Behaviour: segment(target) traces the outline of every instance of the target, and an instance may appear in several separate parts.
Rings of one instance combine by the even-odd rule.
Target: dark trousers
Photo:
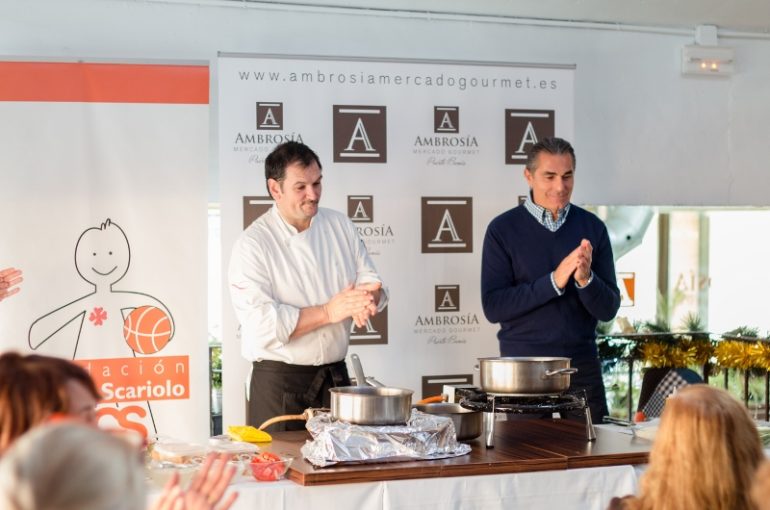
[[[250,384],[250,391],[248,424],[257,427],[268,419],[276,416],[301,414],[308,408],[328,408],[330,404],[330,388],[340,386],[350,386],[350,380],[344,360],[334,363],[319,366],[295,365],[274,361],[265,360],[260,362],[254,362]],[[287,430],[304,430],[305,421],[287,421],[271,425],[266,431],[271,432]]]
[[[584,359],[573,358],[571,361],[571,367],[577,368],[578,372],[570,376],[570,392],[574,391],[585,390],[593,423],[601,423],[603,417],[609,415],[606,400],[606,396],[605,387],[603,381],[600,362],[598,358]],[[579,418],[576,415],[575,419],[583,419],[582,412]],[[568,418],[572,418],[573,413],[564,413],[569,415]]]

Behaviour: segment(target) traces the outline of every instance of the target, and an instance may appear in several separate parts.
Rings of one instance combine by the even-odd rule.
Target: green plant
[[[703,322],[701,318],[698,314],[692,312],[688,312],[685,316],[682,321],[681,327],[683,331],[688,332],[704,332]]]
[[[754,338],[758,337],[759,329],[754,327],[745,326],[741,326],[729,331],[722,334],[723,338],[736,338],[740,339],[745,337]]]
[[[213,388],[222,389],[222,367],[221,346],[211,346],[210,349],[211,387]]]

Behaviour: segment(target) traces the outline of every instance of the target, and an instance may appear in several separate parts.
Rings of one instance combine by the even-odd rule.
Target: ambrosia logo
[[[459,311],[460,307],[460,289],[459,285],[437,285],[435,288],[435,312],[442,312]]]
[[[357,196],[348,196],[348,217],[355,223],[373,223],[373,195],[359,195]]]
[[[459,133],[459,107],[453,106],[434,106],[434,133]]]
[[[459,335],[466,333],[475,333],[480,331],[479,319],[476,313],[462,313],[460,305],[460,286],[456,284],[449,285],[434,285],[434,314],[418,315],[414,323],[414,333],[420,335],[428,335],[427,344],[458,344],[468,342],[465,338]]]
[[[434,106],[433,113],[433,135],[416,135],[412,153],[420,155],[428,155],[427,164],[438,166],[463,166],[467,163],[462,157],[475,155],[479,153],[479,146],[477,138],[472,135],[460,136],[460,110],[458,106]]]
[[[284,102],[264,102],[256,102],[256,114],[253,126],[256,131],[251,131],[249,126],[246,130],[236,132],[234,136],[232,152],[240,152],[247,153],[249,163],[256,164],[262,164],[265,158],[277,145],[289,141],[304,142],[301,133],[291,132],[285,132],[284,113]],[[264,133],[259,131],[269,131]]]
[[[333,105],[333,161],[343,163],[387,163],[387,139],[386,106],[378,106]]]
[[[243,196],[243,229],[247,228],[251,223],[268,211],[273,204],[272,198],[268,196]]]
[[[422,197],[421,217],[422,243],[422,253],[471,253],[473,249],[472,197]]]
[[[381,344],[388,344],[388,307],[386,306],[383,310],[368,320],[364,327],[360,328],[356,327],[355,323],[351,322],[350,339],[350,345]]]
[[[528,150],[541,139],[554,136],[555,130],[555,110],[539,110],[505,109],[505,164],[526,164]]]
[[[374,197],[371,195],[349,195],[347,209],[349,219],[356,224],[358,232],[365,244],[370,255],[379,255],[382,247],[394,243],[394,235],[392,227],[388,224],[374,224]]]
[[[266,102],[256,102],[256,130],[283,130],[283,103],[279,102],[274,102],[270,103]]]

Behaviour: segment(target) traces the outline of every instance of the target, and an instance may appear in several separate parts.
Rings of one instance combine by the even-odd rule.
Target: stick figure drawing
[[[171,312],[160,300],[146,293],[116,289],[116,285],[127,273],[130,265],[131,251],[128,239],[121,227],[108,219],[99,226],[86,229],[78,238],[75,249],[75,264],[78,274],[93,287],[93,291],[53,310],[35,320],[29,328],[28,340],[31,350],[41,349],[47,342],[71,344],[74,335],[74,343],[71,354],[73,360],[89,360],[134,358],[160,351],[174,337],[174,322]],[[132,413],[142,418],[147,431],[157,432],[149,402],[144,401],[125,406],[119,403],[101,405],[100,416],[111,415],[124,427],[125,415],[129,407]]]

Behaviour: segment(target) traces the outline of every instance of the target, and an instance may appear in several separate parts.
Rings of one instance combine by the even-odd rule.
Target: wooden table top
[[[487,449],[482,436],[468,443],[473,448],[470,454],[458,457],[436,460],[341,465],[317,468],[302,458],[300,447],[312,437],[305,431],[283,432],[275,433],[269,451],[295,456],[286,478],[302,485],[316,485],[440,477],[511,473],[647,463],[651,442],[645,439],[602,428],[596,428],[597,439],[593,443],[586,440],[584,423],[567,420],[533,419],[496,422],[494,449]]]

